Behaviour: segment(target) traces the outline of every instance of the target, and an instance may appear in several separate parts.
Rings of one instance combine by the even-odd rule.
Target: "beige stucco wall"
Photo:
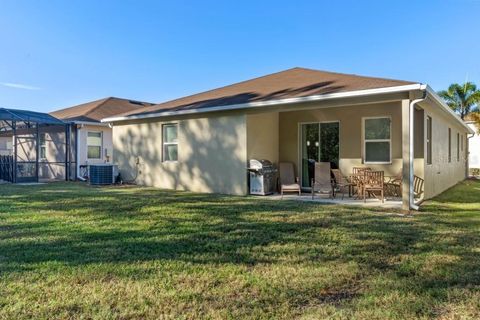
[[[137,156],[139,160],[138,175],[136,182],[145,185],[171,189],[232,194],[246,194],[247,182],[246,165],[247,153],[246,116],[241,114],[214,114],[195,119],[186,117],[162,122],[151,121],[140,123],[131,122],[126,124],[116,124],[113,128],[114,159],[124,179],[128,180],[133,178],[137,170],[135,163]],[[163,123],[178,123],[178,162],[162,162],[162,127]]]
[[[280,161],[289,161],[294,163],[297,171],[297,175],[301,176],[298,171],[299,169],[299,123],[306,122],[339,121],[340,127],[339,166],[344,174],[348,174],[352,172],[352,167],[357,166],[363,166],[363,148],[362,135],[363,117],[390,116],[392,121],[391,134],[391,140],[392,164],[367,164],[375,170],[381,170],[385,171],[385,175],[396,175],[401,172],[402,164],[402,129],[401,102],[384,103],[327,108],[309,110],[293,111],[280,113],[279,120],[280,120],[279,131],[280,145],[279,155]],[[423,175],[423,167],[421,159],[417,159],[418,165],[419,175]]]
[[[279,112],[272,112],[270,113],[249,114],[246,116],[247,132],[247,159],[266,159],[271,161],[275,164],[278,164],[279,154]]]
[[[427,199],[439,194],[459,182],[466,178],[466,169],[467,155],[466,140],[464,140],[464,149],[460,153],[460,159],[457,161],[457,133],[461,133],[461,138],[466,139],[467,135],[467,130],[449,116],[437,106],[427,101],[421,105],[425,112],[425,124],[427,115],[432,117],[432,165],[425,164],[425,198]],[[452,156],[451,162],[448,162],[448,128],[451,128],[452,140],[451,144]]]

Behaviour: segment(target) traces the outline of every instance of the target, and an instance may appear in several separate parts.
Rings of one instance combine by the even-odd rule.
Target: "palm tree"
[[[477,133],[480,134],[480,112],[471,112],[469,115],[469,119],[475,122],[476,127],[477,129]]]
[[[471,82],[467,82],[462,85],[455,83],[449,86],[448,90],[443,90],[438,93],[445,101],[449,107],[459,114],[463,121],[466,115],[473,111],[478,111],[478,105],[480,102],[480,90],[478,90],[475,84]]]

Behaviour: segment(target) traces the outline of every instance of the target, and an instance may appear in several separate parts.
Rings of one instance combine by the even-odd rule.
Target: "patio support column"
[[[16,183],[17,181],[17,155],[18,145],[16,129],[16,121],[12,121],[12,127],[14,139],[13,163],[13,183]]]
[[[36,129],[35,136],[36,137],[35,142],[35,146],[36,154],[35,163],[36,169],[35,167],[36,180],[37,184],[39,181],[39,169],[40,143],[40,139],[39,124],[37,121],[36,125]]]
[[[69,157],[70,147],[69,143],[70,137],[70,126],[71,125],[67,124],[65,126],[65,181],[69,181],[69,174],[70,168]]]
[[[411,159],[410,152],[411,152],[410,145],[410,126],[414,125],[410,122],[410,100],[405,99],[401,101],[402,115],[402,210],[406,211],[410,211],[410,198],[411,194],[410,190],[411,186],[410,181],[410,163]]]

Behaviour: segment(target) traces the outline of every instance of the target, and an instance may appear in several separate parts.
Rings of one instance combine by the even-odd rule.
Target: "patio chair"
[[[384,203],[384,171],[364,171],[364,179],[362,188],[363,198],[365,203],[367,194],[372,194],[378,199],[375,195],[375,192],[380,192],[382,203]]]
[[[389,180],[385,182],[384,187],[385,185],[385,191],[386,195],[394,196],[396,197],[401,196],[402,184],[403,179],[402,174],[402,172],[401,172],[395,176],[391,177],[390,178]]]
[[[418,199],[419,199],[423,196],[424,190],[424,179],[421,178],[416,175],[414,175],[413,187],[414,191],[414,197]]]
[[[357,199],[361,197],[363,193],[362,192],[363,177],[365,172],[367,171],[371,171],[373,170],[369,167],[353,167],[352,170],[352,174],[350,182],[353,184],[352,189],[352,190],[355,195],[355,199]]]
[[[294,176],[294,168],[293,163],[289,162],[279,162],[279,182],[280,186],[281,198],[283,199],[284,192],[298,192],[298,195],[301,195],[301,188],[299,182],[299,178]]]
[[[311,187],[312,201],[314,198],[314,193],[316,192],[320,194],[328,194],[329,198],[333,199],[333,186],[331,176],[331,167],[330,162],[315,162],[315,170],[314,177],[311,182]]]
[[[334,198],[336,195],[337,190],[342,192],[342,200],[344,199],[345,189],[348,189],[349,198],[351,195],[354,184],[347,179],[341,172],[339,169],[333,169],[331,170],[334,176],[335,181],[334,184]]]

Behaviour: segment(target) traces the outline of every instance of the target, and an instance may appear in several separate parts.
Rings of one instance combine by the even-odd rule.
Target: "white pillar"
[[[406,99],[401,101],[402,115],[402,210],[406,211],[410,211],[410,198],[411,194],[410,173],[410,163],[411,159],[410,152],[411,154],[410,143],[410,126],[414,125],[410,121],[410,100]]]

